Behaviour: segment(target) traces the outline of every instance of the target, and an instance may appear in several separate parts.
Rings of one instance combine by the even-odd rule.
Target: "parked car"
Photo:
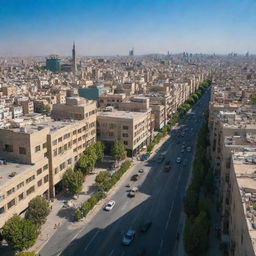
[[[142,169],[141,168],[138,172],[142,174],[143,172],[144,174],[144,170]]]
[[[150,221],[145,223],[140,227],[140,231],[143,232],[147,232],[152,225],[152,221]]]
[[[133,240],[134,240],[136,233],[136,231],[132,230],[128,230],[124,235],[122,239],[122,244],[125,245],[130,245]]]
[[[108,211],[112,210],[115,204],[115,201],[114,200],[110,200],[105,206],[104,208],[107,212]]]
[[[138,188],[137,187],[133,187],[129,192],[128,196],[131,197],[135,197],[135,195],[138,190]]]
[[[171,166],[170,161],[171,160],[166,161],[164,166],[164,170],[167,172],[171,170]]]

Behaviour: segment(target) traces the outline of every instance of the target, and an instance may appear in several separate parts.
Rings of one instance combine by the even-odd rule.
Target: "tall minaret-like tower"
[[[77,69],[76,56],[75,43],[73,43],[72,56],[72,71],[74,75],[76,75]]]

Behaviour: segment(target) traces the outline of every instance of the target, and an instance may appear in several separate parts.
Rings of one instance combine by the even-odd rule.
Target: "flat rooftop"
[[[144,115],[145,115],[146,112],[140,112],[124,111],[113,110],[113,111],[102,112],[98,112],[98,116],[101,117],[106,117],[110,118],[121,119],[132,120],[140,117]]]
[[[7,160],[6,164],[0,164],[0,186],[4,185],[7,182],[12,179],[13,179],[23,172],[31,168],[31,166],[33,166],[34,165],[24,164],[9,162]],[[8,176],[12,174],[14,175],[14,177]]]

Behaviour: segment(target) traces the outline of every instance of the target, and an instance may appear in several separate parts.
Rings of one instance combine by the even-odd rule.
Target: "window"
[[[19,154],[27,155],[26,154],[26,148],[22,147],[19,147]]]
[[[43,145],[43,148],[47,148],[47,144],[46,141]]]
[[[76,135],[77,131],[75,129],[73,132],[73,135]]]
[[[81,127],[79,130],[78,128],[78,133],[81,133],[82,131]]]
[[[74,139],[73,142],[74,145],[77,141],[77,139]]]
[[[72,158],[71,158],[69,159],[68,160],[68,164],[72,164]]]
[[[78,156],[75,156],[74,161],[75,159],[75,163],[78,159]]]
[[[123,126],[123,130],[128,130],[130,128],[127,126]]]
[[[42,179],[37,182],[37,184],[39,188],[42,184]]]
[[[33,185],[32,187],[28,189],[26,193],[28,194],[26,195],[28,195],[34,192],[35,191],[35,187]]]
[[[47,170],[48,168],[48,164],[47,164],[43,166],[43,170]]]
[[[63,170],[65,167],[65,162],[61,164],[60,165],[60,170]]]
[[[123,141],[124,145],[128,145],[128,141]]]
[[[45,152],[44,155],[44,157],[48,157],[48,152]]]
[[[57,152],[58,153],[56,148],[53,152],[54,157],[57,156]]]
[[[44,183],[47,183],[49,180],[49,175],[46,175],[44,178]]]
[[[61,154],[62,152],[62,147],[59,147],[58,150],[58,154]]]
[[[35,147],[35,152],[41,151],[40,150],[41,148],[39,144],[38,146]]]
[[[8,189],[7,194],[8,196],[12,194],[14,191],[15,193],[15,188],[13,188],[9,190]]]
[[[124,136],[122,137],[128,137],[128,134],[126,133],[121,134]]]
[[[22,182],[17,185],[17,190],[24,186],[24,182]]]
[[[24,198],[24,193],[21,193],[18,197],[19,201],[23,200]]]
[[[78,141],[81,141],[82,140],[82,136],[78,138]]]
[[[4,207],[1,207],[0,210],[0,214],[4,213]]]
[[[52,145],[57,145],[57,139],[55,139],[52,143]]]
[[[9,209],[15,205],[15,199],[11,200],[7,205],[8,209]]]
[[[58,143],[61,142],[62,142],[62,137],[59,137],[58,139]]]
[[[113,132],[109,132],[109,137],[113,137],[114,135],[114,133]]]
[[[70,137],[70,133],[68,133],[64,135],[64,139],[66,139]]]
[[[27,185],[29,183],[35,179],[35,175],[32,176],[26,180]]]
[[[4,149],[4,151],[9,152],[13,152],[13,145],[11,145],[5,144]]]
[[[69,144],[65,144],[64,146],[64,150],[67,150],[67,145]]]
[[[40,175],[42,172],[42,168],[41,168],[37,170],[37,175]]]

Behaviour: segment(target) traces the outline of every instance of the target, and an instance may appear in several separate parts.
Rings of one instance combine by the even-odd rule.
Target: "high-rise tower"
[[[73,43],[72,56],[72,71],[74,75],[76,75],[77,69],[76,56],[75,43]]]

